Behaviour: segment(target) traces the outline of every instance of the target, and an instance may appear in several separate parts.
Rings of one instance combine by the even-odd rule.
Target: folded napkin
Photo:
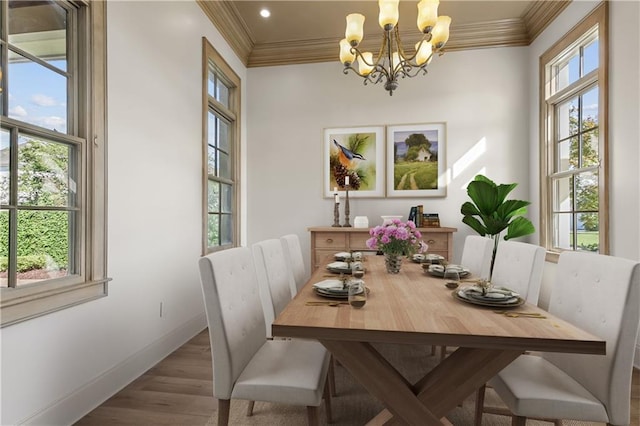
[[[341,280],[329,279],[328,280],[324,280],[314,284],[313,285],[314,288],[325,290],[342,290],[344,289],[343,284]]]
[[[432,272],[444,273],[445,269],[444,265],[436,264],[433,264],[429,265],[428,270]],[[446,268],[452,270],[456,271],[459,273],[465,272],[467,270],[466,269],[459,265],[448,265]]]
[[[337,259],[346,259],[351,257],[351,253],[347,252],[341,252],[334,254],[334,256]]]
[[[478,286],[469,286],[464,288],[463,286],[462,291],[471,296],[480,297],[487,299],[494,300],[511,299],[520,295],[518,293],[506,288],[500,287],[493,287],[487,290],[484,295],[482,288]]]
[[[336,269],[343,269],[347,270],[350,269],[349,266],[350,265],[346,262],[337,261],[337,262],[328,263],[327,268]]]

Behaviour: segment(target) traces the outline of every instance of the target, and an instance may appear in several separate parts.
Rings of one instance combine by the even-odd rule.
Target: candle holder
[[[350,207],[349,204],[349,185],[347,184],[344,186],[346,195],[345,196],[345,222],[343,226],[344,227],[350,227],[352,226],[349,222]]]
[[[338,202],[336,203],[334,203],[334,222],[332,226],[333,227],[341,227],[340,223],[339,222],[339,207],[340,203]]]

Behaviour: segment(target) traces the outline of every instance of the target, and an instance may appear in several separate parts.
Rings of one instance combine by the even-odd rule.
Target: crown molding
[[[338,45],[341,37],[257,44],[232,1],[214,1],[196,0],[205,13],[220,32],[240,59],[248,68],[270,66],[338,61]],[[446,51],[455,51],[494,47],[527,46],[570,4],[572,0],[540,0],[532,3],[521,18],[508,19],[468,24],[452,25],[450,38],[446,46]],[[367,34],[361,48],[365,50],[378,51],[378,34]],[[404,44],[412,46],[421,39],[421,34],[400,32]]]
[[[572,0],[543,0],[533,2],[525,12],[523,18],[526,25],[529,44],[533,42],[544,29],[570,4]]]
[[[221,34],[242,62],[247,66],[249,57],[255,46],[255,43],[250,31],[232,1],[216,1],[196,0],[196,2],[201,8],[205,14]]]

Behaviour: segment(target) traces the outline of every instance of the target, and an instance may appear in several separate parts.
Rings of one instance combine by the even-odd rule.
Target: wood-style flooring
[[[212,395],[212,366],[208,330],[200,333],[122,390],[77,422],[74,426],[155,425],[159,426],[172,425],[205,426],[218,407]],[[631,397],[631,425],[640,425],[640,371],[634,368]]]

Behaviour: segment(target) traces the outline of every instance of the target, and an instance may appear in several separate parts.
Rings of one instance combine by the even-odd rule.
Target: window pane
[[[586,211],[590,211],[594,212],[599,210],[598,189],[598,174],[590,172],[586,172],[577,175],[575,178],[576,210],[584,212]]]
[[[599,129],[594,129],[594,130],[587,132],[583,135],[582,142],[582,167],[586,167],[595,166],[599,164]]]
[[[553,211],[557,212],[569,212],[573,211],[572,186],[573,177],[565,177],[558,179],[554,180],[553,192],[554,199]]]
[[[71,163],[75,157],[73,148],[67,145],[30,137],[20,136],[18,142],[18,203],[22,205],[57,206],[61,207],[70,206],[70,191],[75,192],[75,178],[69,175]]]
[[[39,58],[49,62],[55,61],[57,66],[64,70],[66,69],[66,52],[67,42],[66,37],[67,19],[67,11],[61,6],[53,1],[33,2],[22,2],[10,1],[9,6],[9,21],[8,25],[9,33],[8,39],[9,43]]]
[[[579,109],[578,104],[578,96],[571,99],[560,104],[556,107],[556,112],[557,140],[565,139],[572,135],[578,134],[578,113]]]
[[[3,128],[0,132],[0,204],[9,204],[9,196],[10,174],[9,168],[10,158],[10,133]]]
[[[0,287],[8,287],[8,264],[9,242],[9,211],[4,209],[0,211]]]
[[[22,285],[38,281],[65,276],[69,274],[69,253],[71,241],[70,236],[70,213],[59,211],[18,211],[17,259],[18,265],[17,285]]]
[[[581,131],[583,131],[594,128],[598,126],[599,119],[598,114],[598,88],[597,86],[592,89],[588,91],[581,96],[582,116],[582,127]]]
[[[553,219],[554,225],[553,230],[554,234],[553,241],[553,246],[556,248],[571,250],[574,248],[573,237],[573,214],[567,213],[562,214],[554,214]]]
[[[217,153],[218,153],[217,149],[216,149],[210,145],[208,145],[208,172],[207,172],[209,176],[218,176],[217,163]]]
[[[218,139],[217,137],[218,144],[218,148],[228,153],[230,149],[230,144],[229,140],[230,138],[229,125],[226,121],[222,120],[218,120]]]
[[[579,57],[579,53],[576,49],[568,59],[557,65],[556,70],[556,80],[555,91],[554,93],[561,90],[578,80],[580,71],[579,68],[580,62]]]
[[[219,166],[219,176],[224,178],[231,179],[231,171],[230,156],[227,154],[220,151],[219,152],[218,162]]]
[[[599,218],[597,213],[584,213],[577,215],[577,250],[581,250],[595,252],[599,252]]]
[[[219,214],[208,214],[208,246],[212,247],[216,247],[220,245],[219,222]]]
[[[584,75],[598,68],[599,64],[598,49],[599,51],[599,40],[597,39],[585,47],[583,52],[584,68]]]
[[[209,110],[208,117],[208,128],[207,143],[211,146],[216,147],[218,146],[217,135],[217,117]]]
[[[229,89],[219,78],[216,83],[216,99],[223,105],[228,108],[229,108]]]
[[[210,69],[208,73],[207,91],[208,95],[214,98],[215,98],[215,90],[216,86],[215,85],[215,81],[216,77],[213,71]]]
[[[232,215],[222,215],[221,218],[222,222],[221,223],[221,245],[227,245],[232,243],[233,239],[232,233],[233,231],[233,220]]]
[[[574,137],[563,141],[558,144],[557,161],[557,172],[561,171],[572,170],[578,167],[579,152],[578,151],[578,137]]]
[[[220,184],[219,182],[208,180],[208,212],[220,212]]]
[[[232,186],[227,184],[222,184],[222,213],[232,213],[233,209],[232,196]]]
[[[10,62],[7,74],[8,85],[10,89],[9,104],[9,117],[45,128],[67,134],[67,78],[21,56],[21,62]]]

